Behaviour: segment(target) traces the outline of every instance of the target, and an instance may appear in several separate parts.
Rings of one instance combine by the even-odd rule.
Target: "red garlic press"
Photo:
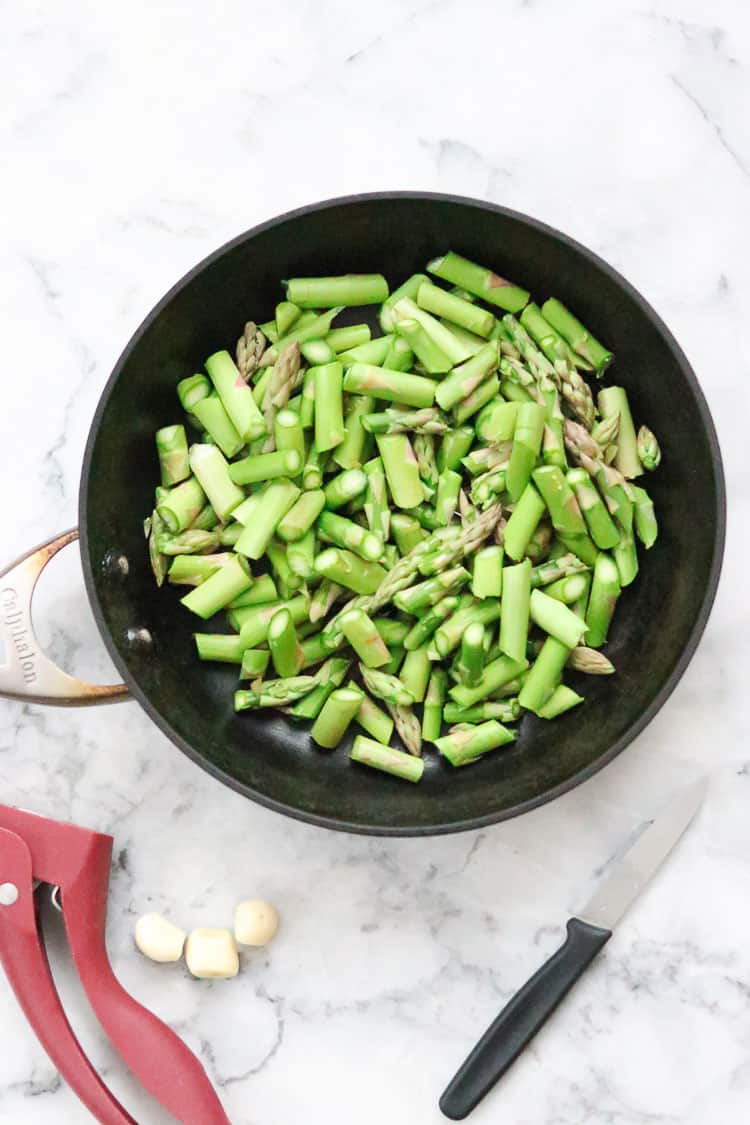
[[[231,1125],[199,1060],[172,1031],[126,992],[114,976],[105,948],[105,921],[113,841],[110,836],[55,821],[0,804],[0,962],[28,1020],[59,1071],[101,1125],[136,1125],[134,1120],[103,1083],[79,1043],[69,1023],[53,981],[34,902],[34,892],[39,883],[55,886],[57,891],[72,956],[91,1005],[110,1040],[134,1076],[182,1125]]]

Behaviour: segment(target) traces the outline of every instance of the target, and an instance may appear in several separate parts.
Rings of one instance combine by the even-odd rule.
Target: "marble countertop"
[[[708,772],[710,795],[697,823],[567,1003],[473,1120],[539,1125],[741,1125],[750,1105],[750,751],[747,740],[747,579],[750,479],[747,468],[750,151],[750,14],[735,0],[668,2],[383,0],[378,4],[162,3],[37,2],[5,7],[0,71],[4,165],[0,288],[4,313],[0,472],[3,483],[3,561],[75,523],[80,463],[90,419],[114,360],[138,323],[175,279],[224,240],[275,213],[321,197],[386,188],[445,190],[500,201],[564,229],[611,261],[656,305],[695,365],[718,427],[729,485],[729,540],[720,594],[700,649],[671,700],[632,747],[589,783],[521,819],[475,833],[430,840],[355,839],[284,820],[217,785],[168,743],[135,705],[70,712],[9,703],[0,704],[0,772],[3,800],[113,833],[117,842],[107,937],[122,983],[173,1025],[202,1057],[236,1125],[437,1123],[437,1096],[460,1059],[510,994],[560,941],[566,916],[584,901],[603,865],[678,787]],[[144,910],[162,910],[183,925],[228,924],[237,897],[266,896],[279,905],[284,927],[269,950],[245,957],[241,978],[231,983],[196,983],[179,967],[153,967],[132,948],[133,919]],[[74,1125],[90,1119],[55,1072],[4,984],[0,989],[0,1123]],[[36,603],[40,637],[71,669],[104,679],[110,671],[89,612],[74,549],[52,565]],[[140,1122],[167,1122],[123,1072],[63,966],[58,972],[78,1028],[97,1064]]]

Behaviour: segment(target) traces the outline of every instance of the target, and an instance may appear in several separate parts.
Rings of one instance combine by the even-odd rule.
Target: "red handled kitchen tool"
[[[63,1077],[102,1125],[136,1125],[132,1118],[104,1085],[81,1047],[67,1019],[52,977],[34,903],[34,892],[39,883],[56,886],[72,956],[91,1005],[117,1051],[137,1079],[182,1125],[231,1125],[199,1060],[167,1026],[130,996],[117,981],[109,962],[105,945],[106,908],[113,841],[112,837],[0,804],[0,961],[30,1024]]]

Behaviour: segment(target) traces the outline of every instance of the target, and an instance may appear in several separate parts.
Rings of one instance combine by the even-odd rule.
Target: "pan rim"
[[[334,197],[311,203],[267,219],[224,243],[188,270],[158,301],[136,329],[122,351],[102,391],[89,430],[83,458],[79,494],[80,545],[85,587],[97,625],[109,654],[132,695],[160,730],[193,762],[234,791],[276,812],[319,827],[355,834],[388,837],[417,837],[450,834],[480,829],[519,816],[560,797],[598,773],[634,741],[666,703],[689,665],[703,634],[715,600],[723,562],[726,532],[726,485],[720,446],[712,416],[695,372],[672,332],[644,296],[605,260],[572,237],[531,216],[489,201],[449,193],[388,190]],[[653,701],[616,741],[596,759],[554,787],[506,809],[447,822],[394,826],[349,820],[305,811],[272,797],[240,781],[207,759],[173,729],[136,682],[106,623],[96,587],[88,533],[88,503],[91,462],[99,428],[111,394],[136,345],[173,298],[207,267],[237,246],[278,225],[321,210],[364,203],[400,199],[457,204],[500,215],[554,238],[590,261],[628,295],[660,333],[692,391],[706,435],[712,461],[717,518],[710,569],[702,601],[681,654]]]

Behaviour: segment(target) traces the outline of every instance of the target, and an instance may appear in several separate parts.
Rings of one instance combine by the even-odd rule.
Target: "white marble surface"
[[[75,522],[79,467],[90,418],[113,361],[143,315],[177,277],[226,238],[279,211],[326,196],[384,188],[424,188],[482,196],[542,217],[604,254],[655,303],[695,364],[720,431],[730,491],[729,543],[722,587],[704,642],[676,693],[637,743],[590,783],[520,821],[454,838],[382,842],[332,834],[280,819],[220,787],[182,757],[133,705],[75,713],[0,704],[0,776],[3,799],[115,833],[117,846],[108,935],[115,966],[125,985],[179,1029],[204,1059],[236,1125],[434,1123],[443,1082],[503,1001],[560,939],[566,914],[584,900],[597,872],[637,825],[685,782],[708,771],[711,793],[698,823],[566,1005],[475,1118],[478,1125],[503,1119],[518,1125],[738,1125],[747,1121],[750,1098],[750,753],[747,742],[747,588],[744,565],[750,551],[750,482],[747,469],[750,152],[750,15],[741,0],[658,2],[383,0],[378,4],[312,3],[51,3],[3,4],[1,59],[3,372],[0,442],[4,560]],[[281,909],[284,929],[268,952],[246,958],[240,980],[212,985],[143,962],[131,946],[134,915],[156,907],[186,925],[228,922],[237,896],[268,895]],[[0,1121],[20,1125],[74,1125],[89,1119],[50,1066],[5,986],[0,987]],[[108,668],[90,619],[75,559],[66,559],[39,591],[40,632],[76,670],[104,677]],[[141,1122],[167,1121],[126,1078],[74,989],[69,999],[94,1058]]]

